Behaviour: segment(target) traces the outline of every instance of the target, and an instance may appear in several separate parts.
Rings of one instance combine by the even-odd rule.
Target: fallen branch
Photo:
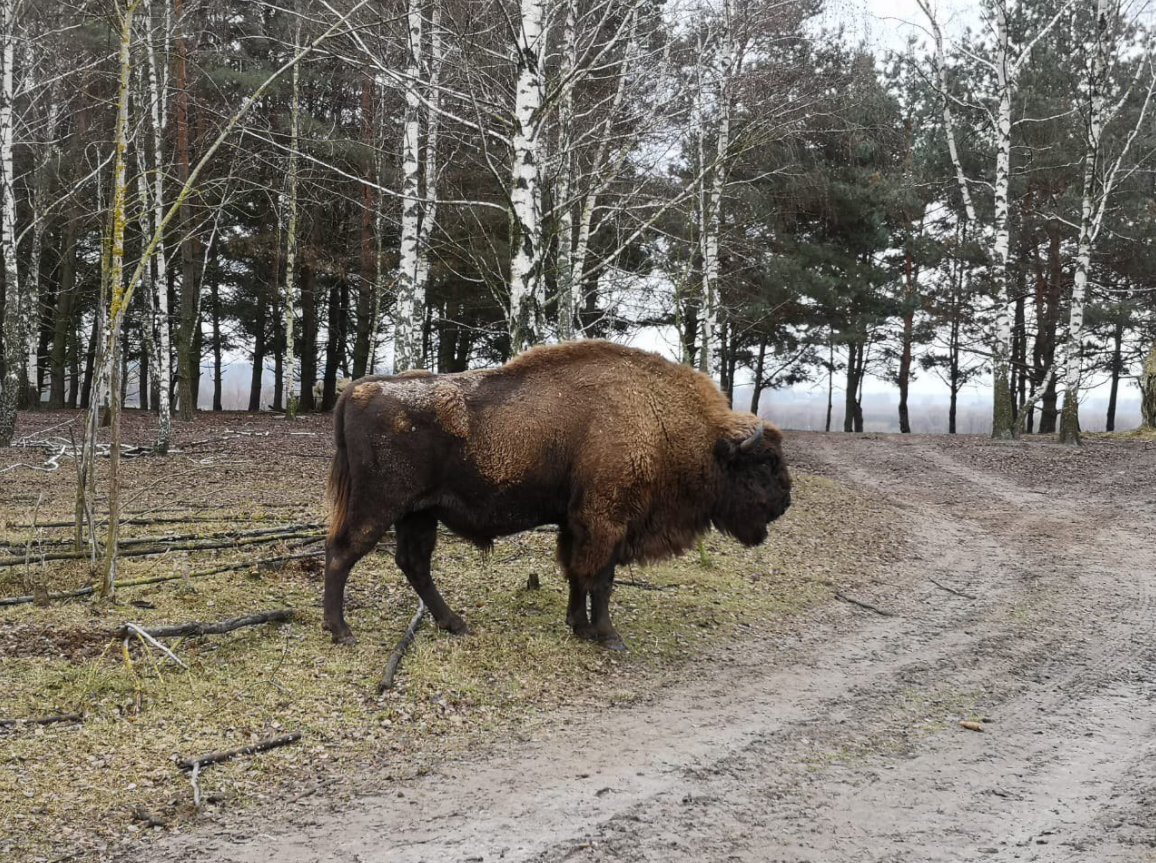
[[[934,585],[945,591],[970,600],[977,600],[978,597],[943,584],[932,578],[927,579]]]
[[[387,690],[392,689],[399,664],[415,637],[417,631],[426,613],[424,601],[419,600],[418,607],[403,636],[398,642],[390,656],[383,675],[376,689],[376,694],[380,695]]]
[[[240,628],[270,622],[282,622],[291,619],[295,609],[278,609],[215,622],[206,622],[194,621],[186,623],[145,629],[137,624],[127,623],[115,631],[115,636],[120,637],[127,637],[137,632],[142,633],[152,639],[176,637],[213,635],[224,634]]]
[[[225,572],[246,569],[251,567],[266,568],[274,564],[296,560],[319,557],[325,553],[322,549],[307,552],[256,559],[227,564],[199,572],[169,574],[119,582],[116,588],[134,587],[178,580],[207,577]],[[75,590],[48,594],[48,600],[76,598],[91,595],[96,591],[96,586],[90,585]],[[29,595],[4,598],[0,598],[0,606],[26,604],[34,601],[34,597]]]
[[[847,596],[838,591],[834,593],[835,598],[885,617],[895,617],[893,613],[879,608],[873,605]]]
[[[168,545],[172,543],[193,541],[202,542],[226,539],[238,540],[259,537],[278,537],[284,534],[299,534],[303,531],[320,529],[326,526],[319,522],[307,522],[241,531],[233,529],[200,534],[192,533],[129,537],[118,540],[118,548],[146,545]],[[41,540],[41,546],[49,546],[72,545],[74,539]],[[2,543],[10,547],[15,547],[13,543]],[[174,548],[182,548],[179,546],[170,546]]]
[[[195,515],[173,516],[147,517],[140,516],[126,517],[120,520],[120,525],[139,525],[172,524],[203,522],[226,522],[233,519],[242,518],[248,522],[276,520],[285,516],[278,514],[248,514],[231,512],[223,515]],[[75,524],[74,520],[47,522],[38,525],[42,528],[72,528]],[[26,529],[32,526],[28,523],[16,523],[8,526],[14,529]],[[106,524],[106,520],[101,520],[96,523],[102,525]]]
[[[202,551],[271,543],[281,540],[311,538],[320,535],[306,532],[295,533],[278,533],[274,535],[244,537],[239,539],[215,539],[211,542],[197,541],[171,543],[166,545],[147,544],[137,547],[127,543],[131,547],[118,550],[119,558],[165,554],[172,551]],[[83,559],[88,557],[88,552],[51,552],[40,555],[40,560],[64,560]],[[24,561],[24,556],[20,555],[0,558],[0,568],[21,565]]]
[[[78,723],[82,721],[82,716],[78,714],[60,714],[41,717],[16,719],[0,719],[0,727],[7,728],[13,727],[19,725],[36,725],[40,726],[59,723]]]
[[[297,732],[276,737],[265,739],[233,750],[218,752],[196,758],[179,760],[177,764],[181,770],[199,770],[203,767],[224,762],[234,758],[263,752],[299,741],[302,737],[301,733]]]
[[[128,633],[136,634],[139,639],[147,645],[151,645],[166,655],[181,667],[187,669],[187,665],[181,660],[166,646],[157,641],[155,637],[139,626],[133,623],[126,623],[122,629],[129,631],[125,636],[127,643]]]

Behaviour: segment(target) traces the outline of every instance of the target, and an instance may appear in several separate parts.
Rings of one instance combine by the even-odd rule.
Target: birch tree
[[[541,331],[540,313],[544,247],[541,229],[542,198],[539,151],[542,139],[546,33],[546,0],[519,0],[518,28],[515,45],[517,76],[511,141],[512,169],[510,188],[510,243],[509,312],[508,323],[511,353],[517,353],[538,341]]]
[[[415,296],[421,296],[423,304],[428,287],[431,259],[431,244],[433,232],[437,224],[438,204],[439,152],[441,77],[445,51],[443,39],[441,0],[432,0],[433,7],[430,20],[428,74],[425,88],[427,105],[423,171],[424,183],[423,209],[418,234],[418,256],[415,274]]]
[[[422,323],[424,316],[425,286],[419,282],[419,260],[421,240],[421,143],[420,139],[421,109],[420,82],[422,55],[422,12],[420,0],[407,0],[406,21],[406,66],[404,75],[405,111],[403,120],[400,248],[395,313],[394,370],[399,372],[419,366],[422,361]]]
[[[1119,3],[1114,0],[1096,0],[1085,86],[1084,127],[1085,137],[1079,230],[1067,336],[1063,349],[1064,400],[1060,418],[1059,438],[1061,443],[1075,445],[1081,443],[1078,412],[1081,381],[1081,337],[1083,330],[1089,275],[1094,249],[1102,228],[1112,195],[1122,177],[1131,173],[1125,163],[1134,140],[1144,127],[1156,82],[1156,66],[1147,52],[1139,61],[1136,74],[1128,86],[1112,88],[1113,60],[1118,51],[1122,25]],[[1126,135],[1115,160],[1105,158],[1105,132],[1128,102],[1132,87],[1144,76],[1147,82],[1134,125]]]
[[[158,238],[153,260],[153,285],[149,298],[156,298],[148,304],[155,309],[154,323],[156,335],[155,358],[158,399],[158,428],[154,449],[159,453],[167,453],[171,439],[172,418],[171,401],[172,377],[170,334],[170,315],[167,284],[168,264],[163,233]],[[165,157],[164,142],[167,124],[167,106],[168,76],[167,65],[159,64],[153,34],[154,18],[152,0],[147,0],[146,13],[149,20],[145,32],[145,52],[147,67],[149,117],[152,134],[152,217],[145,228],[144,236],[151,236],[156,226],[162,223],[165,210]],[[163,56],[168,57],[171,22],[169,5],[165,1],[161,24]],[[146,218],[147,188],[142,196],[142,220]]]
[[[285,335],[283,369],[286,400],[286,415],[290,420],[296,417],[298,406],[298,397],[294,390],[297,373],[294,345],[294,326],[295,322],[298,230],[297,226],[298,208],[298,172],[300,97],[299,66],[294,64],[291,75],[290,138],[289,167],[286,208],[287,212],[286,251],[283,326]],[[300,40],[300,27],[298,26],[295,38],[295,50]]]
[[[22,297],[17,262],[16,209],[13,151],[14,141],[14,83],[16,0],[0,0],[0,244],[0,251],[4,262],[5,306],[3,322],[3,334],[5,350],[5,374],[0,386],[0,446],[9,446],[15,428],[21,369],[24,361],[22,336],[21,303]]]
[[[1147,429],[1156,430],[1156,341],[1154,341],[1146,357],[1140,377],[1141,403],[1141,416],[1142,426]]]
[[[1003,440],[1016,436],[1015,409],[1011,387],[1012,327],[1010,310],[1012,299],[1008,276],[1008,260],[1010,245],[1010,193],[1012,172],[1013,126],[1012,112],[1019,76],[1036,44],[1052,30],[1071,5],[1071,0],[1061,3],[1059,10],[1017,49],[1013,48],[1009,27],[1008,0],[984,0],[983,12],[992,36],[991,57],[984,57],[970,51],[966,55],[991,74],[994,84],[989,105],[982,106],[994,148],[993,213],[986,239],[991,265],[992,294],[995,307],[995,320],[991,343],[993,402],[992,436]],[[955,174],[968,219],[974,221],[976,214],[970,190],[971,180],[966,176],[955,139],[954,98],[947,84],[944,42],[937,16],[929,0],[917,0],[933,34],[935,53],[934,61],[941,90],[945,131]]]
[[[719,239],[726,171],[730,144],[732,79],[737,69],[738,59],[731,0],[724,0],[718,38],[720,62],[715,89],[717,128],[713,158],[706,153],[700,128],[700,163],[703,167],[701,183],[700,226],[702,265],[701,326],[699,370],[713,378],[717,377],[715,338],[719,325]],[[698,121],[703,124],[705,115],[700,107]],[[707,171],[707,162],[713,162]]]

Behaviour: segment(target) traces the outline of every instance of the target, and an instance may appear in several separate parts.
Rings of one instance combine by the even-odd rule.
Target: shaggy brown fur
[[[344,586],[350,567],[371,548],[390,525],[397,525],[397,561],[441,627],[464,632],[466,624],[447,607],[428,574],[438,523],[484,547],[497,537],[545,524],[559,525],[558,559],[572,587],[568,621],[578,635],[621,646],[609,618],[608,599],[616,564],[662,559],[685,551],[712,524],[747,544],[765,540],[767,525],[790,506],[790,477],[782,458],[780,432],[746,412],[732,411],[710,378],[656,355],[599,340],[533,348],[500,368],[439,376],[420,374],[362,379],[337,402],[335,422],[337,449],[329,482],[331,515],[326,574],[325,621],[337,641],[352,638],[342,613]]]

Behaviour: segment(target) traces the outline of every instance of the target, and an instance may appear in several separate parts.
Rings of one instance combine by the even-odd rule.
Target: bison
[[[709,377],[648,352],[602,341],[587,340],[530,349],[499,368],[441,375],[420,371],[358,379],[342,394],[335,408],[335,451],[327,488],[330,516],[325,565],[324,626],[338,644],[355,641],[344,616],[344,590],[351,567],[372,549],[391,525],[396,531],[395,560],[442,630],[468,633],[466,623],[445,603],[430,575],[438,523],[486,550],[494,539],[544,525],[558,526],[557,559],[569,583],[567,622],[576,636],[622,650],[625,645],[610,620],[609,601],[616,565],[661,560],[684,552],[712,525],[751,547],[767,538],[767,525],[789,508],[791,481],[783,456],[781,432],[750,413],[733,411]]]

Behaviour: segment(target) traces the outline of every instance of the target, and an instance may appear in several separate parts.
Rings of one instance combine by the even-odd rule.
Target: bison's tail
[[[336,447],[326,488],[326,498],[329,510],[329,523],[328,542],[332,543],[343,534],[346,526],[348,505],[351,485],[347,450],[344,435],[344,402],[338,404],[334,414],[335,441]]]

